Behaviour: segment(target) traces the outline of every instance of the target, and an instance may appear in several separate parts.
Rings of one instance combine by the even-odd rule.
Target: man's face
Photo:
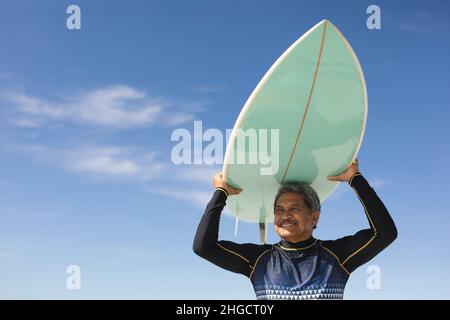
[[[320,215],[319,211],[310,212],[304,202],[303,196],[293,192],[289,192],[281,195],[278,199],[275,208],[274,227],[278,235],[285,240],[291,242],[296,242],[306,240],[312,235],[313,228],[317,223]]]

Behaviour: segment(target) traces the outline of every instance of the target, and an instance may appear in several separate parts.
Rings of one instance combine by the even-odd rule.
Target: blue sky
[[[255,299],[252,287],[247,278],[220,269],[193,254],[192,240],[204,207],[212,194],[210,178],[221,166],[195,165],[174,166],[169,157],[174,143],[169,138],[175,128],[193,129],[193,120],[202,120],[204,128],[231,129],[244,102],[265,72],[282,52],[308,29],[324,18],[331,20],[348,39],[360,59],[367,81],[369,104],[367,129],[359,155],[360,168],[392,214],[400,232],[396,242],[373,260],[353,273],[347,285],[345,297],[349,299],[450,299],[449,208],[449,136],[450,4],[446,1],[306,1],[43,1],[0,0],[0,205],[0,298],[119,299]],[[315,233],[317,238],[332,239],[353,233],[368,226],[363,209],[352,189],[342,183],[334,194],[324,203],[319,227]],[[241,223],[237,237],[233,235],[234,220],[229,216],[223,216],[219,237],[240,242],[257,242],[257,225]],[[382,30],[368,30],[366,8],[371,4],[380,5],[382,17]],[[81,30],[67,30],[66,9],[72,3],[81,7]],[[367,266],[376,264],[381,268],[382,290],[367,290]],[[68,290],[66,268],[70,265],[80,265],[82,290]],[[271,227],[269,242],[279,241]]]

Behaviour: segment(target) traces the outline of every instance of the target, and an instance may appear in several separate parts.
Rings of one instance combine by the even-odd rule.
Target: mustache
[[[282,220],[278,222],[278,224],[289,223],[297,223],[297,221],[295,220],[289,219],[285,219],[287,220]]]

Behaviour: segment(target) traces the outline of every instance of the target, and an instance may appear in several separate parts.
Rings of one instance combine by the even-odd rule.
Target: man
[[[242,190],[234,189],[224,182],[220,173],[213,177],[214,194],[207,206],[194,239],[193,249],[196,254],[220,267],[249,277],[253,285],[257,299],[343,299],[345,285],[351,272],[374,257],[397,238],[397,229],[386,208],[359,170],[357,159],[347,170],[339,175],[327,178],[332,181],[346,181],[353,188],[363,206],[370,228],[362,230],[353,235],[334,240],[325,241],[316,239],[312,236],[313,230],[317,225],[320,215],[320,202],[316,193],[309,185],[302,183],[287,184],[280,187],[274,202],[274,228],[281,239],[279,243],[259,245],[249,243],[239,244],[224,240],[218,241],[219,220],[228,196],[237,194]]]

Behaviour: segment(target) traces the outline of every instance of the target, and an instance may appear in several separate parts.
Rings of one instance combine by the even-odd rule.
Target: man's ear
[[[311,219],[312,217],[311,221],[314,229],[317,225],[320,217],[320,211],[318,210],[311,212]]]

